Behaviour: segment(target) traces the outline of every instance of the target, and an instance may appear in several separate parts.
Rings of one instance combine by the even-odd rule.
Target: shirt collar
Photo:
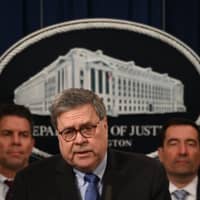
[[[13,179],[5,177],[4,175],[0,174],[0,182],[3,183],[4,183],[5,180],[11,180],[12,182]]]
[[[106,167],[107,161],[107,153],[106,153],[103,160],[102,161],[92,173],[93,173],[99,177],[101,181]],[[85,173],[82,172],[74,168],[73,170],[74,170],[76,177],[80,185],[84,185],[85,183],[84,179]]]
[[[6,179],[6,177],[1,174],[0,175],[0,182],[2,182],[3,183]]]
[[[196,197],[197,191],[198,176],[196,176],[189,184],[182,188],[178,188],[171,182],[170,181],[169,188],[170,194],[171,194],[176,190],[180,189],[184,189],[185,191],[189,192],[190,195]]]

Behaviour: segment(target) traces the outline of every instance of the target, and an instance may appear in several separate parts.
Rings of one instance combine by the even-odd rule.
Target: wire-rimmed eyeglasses
[[[90,123],[83,125],[78,129],[74,128],[75,127],[70,128],[66,128],[59,132],[58,132],[62,137],[65,141],[69,142],[75,140],[76,137],[78,132],[82,135],[80,136],[86,137],[84,138],[89,138],[93,137],[96,131],[96,129],[99,124],[101,120],[99,120],[96,124],[92,124]]]

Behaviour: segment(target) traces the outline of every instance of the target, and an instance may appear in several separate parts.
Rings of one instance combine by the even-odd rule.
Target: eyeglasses
[[[93,137],[96,131],[96,129],[99,124],[101,120],[99,121],[95,124],[88,124],[90,123],[81,126],[79,129],[71,128],[67,128],[59,132],[58,132],[62,137],[65,141],[69,142],[75,140],[76,137],[78,132],[82,135],[80,136],[86,137],[84,138],[89,138]]]

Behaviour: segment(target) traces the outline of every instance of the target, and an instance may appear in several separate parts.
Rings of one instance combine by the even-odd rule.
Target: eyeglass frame
[[[91,138],[95,135],[96,129],[102,120],[101,118],[98,122],[95,123],[97,124],[89,124],[89,123],[84,125],[83,123],[82,127],[81,125],[79,129],[74,128],[76,127],[65,128],[61,131],[58,131],[57,129],[58,134],[60,134],[64,141],[69,142],[74,141],[76,139],[78,132],[82,137],[87,138]],[[70,138],[72,139],[66,139],[66,137],[64,137],[63,132],[67,130],[68,130],[68,129],[72,131],[74,131],[74,135]],[[86,135],[84,135],[86,134],[81,132],[84,130],[84,127],[86,132],[86,127],[91,128],[92,134],[90,136]],[[69,132],[68,134],[70,134]]]

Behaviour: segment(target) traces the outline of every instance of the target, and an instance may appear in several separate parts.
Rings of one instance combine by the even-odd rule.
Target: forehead
[[[167,140],[171,138],[183,139],[188,138],[186,139],[190,138],[193,139],[198,140],[199,136],[197,135],[199,134],[195,128],[189,125],[175,125],[171,126],[167,128],[165,137],[166,139]]]
[[[19,116],[11,115],[7,115],[3,117],[0,120],[0,128],[18,129],[30,129],[30,125],[28,120],[25,118]]]
[[[93,119],[98,118],[97,114],[93,106],[89,104],[87,104],[85,105],[79,106],[72,109],[63,113],[59,116],[57,120],[58,124],[61,123],[65,122],[65,124],[69,124],[77,122],[81,122],[83,123]]]

